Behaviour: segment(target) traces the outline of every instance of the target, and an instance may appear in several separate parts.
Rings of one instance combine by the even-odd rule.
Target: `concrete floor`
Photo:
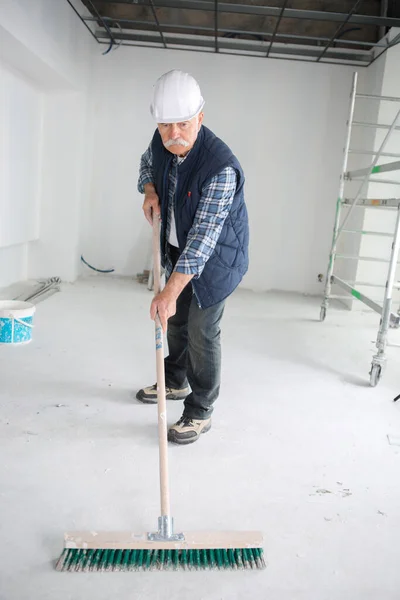
[[[378,319],[375,314],[332,310],[324,324],[319,323],[319,301],[294,295],[237,292],[228,303],[223,330],[223,388],[214,416],[213,429],[192,447],[170,447],[172,507],[178,529],[260,529],[265,532],[268,567],[264,572],[182,572],[75,574],[54,572],[53,565],[62,547],[64,529],[128,530],[145,531],[154,529],[158,514],[156,407],[140,405],[134,399],[133,390],[154,380],[153,327],[147,316],[151,295],[143,286],[127,281],[90,277],[38,305],[33,342],[25,347],[0,347],[0,600],[173,599],[367,600],[398,600],[400,592],[399,542],[400,520],[400,445],[400,407],[391,401],[400,390],[400,350],[390,349],[387,370],[378,388],[368,388],[368,372]],[[181,403],[169,403],[169,421],[181,416]]]

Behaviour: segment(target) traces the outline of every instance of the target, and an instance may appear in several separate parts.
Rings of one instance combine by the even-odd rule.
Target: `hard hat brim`
[[[193,114],[173,117],[169,116],[168,117],[164,115],[162,116],[155,115],[153,102],[151,105],[150,108],[151,115],[157,123],[178,123],[191,120],[195,117],[202,111],[205,104],[205,102],[202,98],[200,106]]]

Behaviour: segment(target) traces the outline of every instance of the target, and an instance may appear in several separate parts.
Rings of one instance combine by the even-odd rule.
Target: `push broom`
[[[262,545],[263,537],[261,533],[256,531],[189,532],[175,533],[170,508],[168,472],[166,400],[164,363],[163,334],[160,321],[157,316],[155,324],[156,363],[157,371],[158,415],[160,489],[161,503],[161,515],[158,519],[158,530],[154,532],[138,534],[131,532],[67,532],[64,537],[64,549],[55,568],[60,571],[123,571],[181,569],[185,570],[214,569],[260,569],[265,568]],[[155,217],[153,228],[154,276],[154,291],[157,295],[161,288],[160,263],[160,232],[159,221]]]

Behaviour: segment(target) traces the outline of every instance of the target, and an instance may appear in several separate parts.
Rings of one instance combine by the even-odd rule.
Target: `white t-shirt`
[[[171,245],[178,248],[179,246],[176,229],[175,216],[174,211],[174,207],[171,212],[171,216],[170,229],[168,242]],[[177,156],[177,159],[178,165],[183,161],[185,157],[181,157]]]
[[[178,240],[177,237],[176,226],[175,219],[174,210],[172,210],[171,215],[170,229],[168,242],[171,245],[178,248],[179,246]]]

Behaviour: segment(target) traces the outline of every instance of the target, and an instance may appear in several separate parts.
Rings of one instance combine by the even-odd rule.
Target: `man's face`
[[[197,138],[203,119],[203,113],[200,114],[188,121],[178,123],[158,124],[158,129],[165,147],[172,153],[181,156],[186,155],[192,148]]]

